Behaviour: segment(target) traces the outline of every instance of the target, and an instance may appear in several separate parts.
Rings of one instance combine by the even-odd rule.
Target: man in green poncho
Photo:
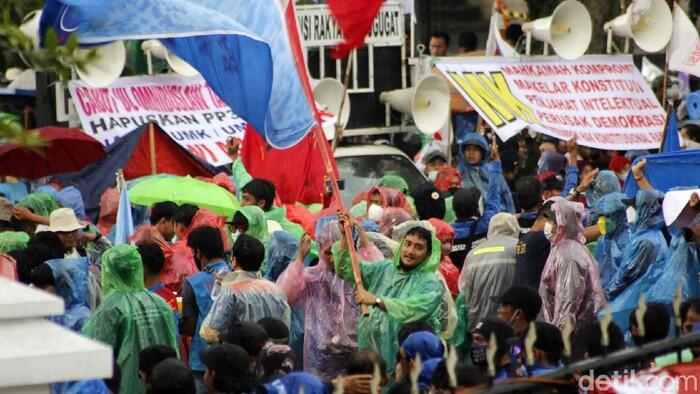
[[[384,260],[373,263],[360,262],[360,269],[365,290],[355,290],[356,302],[370,306],[369,315],[361,317],[358,329],[358,349],[376,349],[387,363],[390,374],[394,371],[396,355],[399,348],[397,334],[400,327],[406,323],[416,321],[424,321],[431,325],[436,331],[440,331],[440,314],[443,288],[436,275],[441,256],[439,240],[428,229],[418,226],[407,231],[393,260]],[[337,274],[346,281],[354,283],[354,276],[349,253],[344,238],[333,246],[333,254]],[[347,214],[339,214],[340,223],[349,220]]]
[[[84,325],[81,331],[87,336],[105,343],[113,347],[114,355],[122,373],[121,390],[126,393],[146,393],[145,385],[138,378],[138,355],[142,349],[155,345],[165,345],[177,350],[177,333],[171,307],[161,297],[145,288],[143,278],[143,267],[138,249],[133,245],[123,244],[106,251],[102,257],[102,283],[105,294],[105,298],[103,302]]]

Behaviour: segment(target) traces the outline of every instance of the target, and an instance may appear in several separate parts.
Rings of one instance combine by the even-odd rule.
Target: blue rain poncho
[[[672,244],[674,245],[669,261],[665,269],[657,283],[648,291],[647,299],[651,302],[658,302],[671,307],[677,287],[682,284],[682,296],[683,300],[700,297],[700,284],[698,280],[700,276],[700,244],[686,239],[683,235],[678,235]]]
[[[55,259],[44,262],[50,267],[53,274],[57,295],[64,299],[65,307],[64,315],[50,318],[55,322],[69,329],[79,332],[91,314],[91,310],[88,301],[89,297],[88,286],[88,262],[85,257],[77,259]]]
[[[122,375],[121,382],[121,391],[125,393],[147,393],[144,384],[138,377],[138,355],[144,348],[155,345],[167,345],[178,351],[177,332],[171,307],[158,295],[147,290],[144,286],[142,261],[136,246],[123,244],[106,251],[102,257],[102,284],[105,296],[102,303],[84,325],[82,329],[83,334],[111,346],[117,363],[120,367]]]
[[[489,155],[489,146],[485,138],[479,134],[475,133],[468,133],[462,141],[457,141],[459,145],[459,152],[457,169],[462,176],[462,188],[475,187],[479,189],[482,197],[488,195],[488,187],[489,175],[486,167],[488,163]],[[515,207],[510,190],[504,178],[500,175],[497,179],[500,199],[499,201],[505,212],[510,213],[515,213]],[[471,165],[467,162],[463,152],[466,145],[474,145],[479,147],[483,151],[482,160],[478,165]]]
[[[664,194],[656,190],[642,190],[637,193],[635,201],[637,220],[632,226],[630,240],[623,252],[622,263],[605,290],[609,301],[614,321],[623,331],[627,331],[629,313],[637,306],[640,294],[648,292],[652,286],[656,285],[667,266],[670,254],[666,239],[661,231],[664,225],[662,214],[662,206],[660,200]]]
[[[612,193],[620,192],[621,188],[619,179],[613,171],[603,170],[598,174],[591,185],[584,193],[588,207],[594,207],[603,196]]]
[[[437,333],[441,331],[443,294],[449,293],[437,273],[441,257],[441,249],[439,241],[433,233],[430,253],[420,265],[407,273],[400,269],[400,258],[403,239],[393,260],[383,260],[372,263],[360,261],[360,269],[364,286],[367,291],[381,298],[386,306],[386,311],[376,308],[370,308],[369,315],[360,317],[358,328],[358,349],[375,349],[387,363],[389,374],[393,373],[396,361],[396,354],[399,349],[397,334],[401,326],[407,323],[422,320],[431,325]],[[354,283],[354,275],[348,249],[341,250],[337,242],[333,247],[334,262],[337,274],[349,283]]]
[[[626,218],[626,206],[621,202],[625,195],[618,192],[605,195],[598,200],[594,210],[605,222],[606,233],[598,238],[595,248],[594,256],[599,265],[599,270],[601,278],[601,285],[606,289],[612,277],[621,265],[623,251],[629,242],[630,234],[630,230]]]
[[[266,272],[264,273],[264,277],[269,280],[274,282],[295,259],[299,246],[299,239],[286,231],[275,231],[270,237],[268,256],[268,263]]]

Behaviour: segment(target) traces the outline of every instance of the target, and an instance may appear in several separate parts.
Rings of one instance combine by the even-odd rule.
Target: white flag
[[[507,42],[503,38],[500,32],[503,21],[503,17],[498,13],[494,12],[491,17],[488,38],[487,37],[485,56],[495,56],[500,55],[506,57],[517,57],[518,55],[515,49]]]
[[[696,76],[700,76],[700,38],[694,25],[679,5],[675,4],[673,22],[674,27],[673,32],[669,46],[669,70],[685,72]]]

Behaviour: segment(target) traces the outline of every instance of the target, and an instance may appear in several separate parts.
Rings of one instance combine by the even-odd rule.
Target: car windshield
[[[406,157],[399,155],[367,155],[365,156],[357,156],[337,157],[336,161],[340,176],[345,181],[345,187],[342,192],[343,200],[347,207],[350,207],[353,199],[358,193],[368,191],[371,187],[376,186],[381,178],[386,175],[397,175],[405,179],[409,186],[409,190],[424,182],[425,178],[414,165]]]

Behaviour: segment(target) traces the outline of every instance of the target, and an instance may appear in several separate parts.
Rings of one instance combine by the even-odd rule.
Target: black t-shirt
[[[551,245],[549,241],[544,235],[544,231],[531,231],[521,235],[520,239],[516,247],[516,284],[526,285],[538,291],[542,272],[550,251]]]

